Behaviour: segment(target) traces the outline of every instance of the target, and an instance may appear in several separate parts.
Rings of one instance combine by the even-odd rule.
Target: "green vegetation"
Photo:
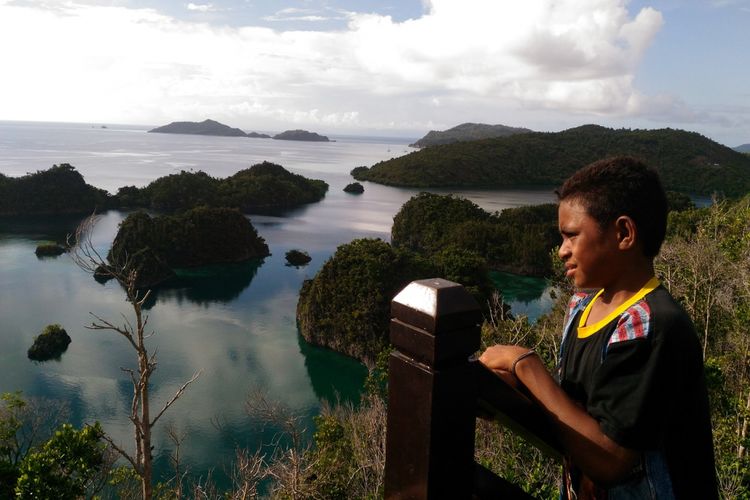
[[[556,205],[550,204],[506,209],[500,213],[490,214],[466,199],[428,193],[422,193],[406,202],[394,218],[391,239],[394,246],[407,248],[431,256],[444,249],[452,247],[475,253],[486,260],[486,264],[490,269],[509,271],[519,274],[546,275],[551,271],[548,255],[551,249],[559,243]]]
[[[72,166],[68,164],[61,164],[44,171],[40,171],[17,178],[8,177],[0,173],[0,215],[60,214],[91,213],[96,210],[102,210],[111,206],[110,195],[105,191],[86,184],[81,174]]]
[[[48,441],[37,450],[32,451],[20,465],[15,491],[17,498],[82,498],[95,482],[97,475],[104,464],[104,452],[107,446],[102,442],[103,432],[101,426],[97,423],[77,431],[71,424],[63,424]]]
[[[302,266],[307,264],[311,261],[311,257],[307,252],[296,249],[293,249],[286,252],[285,257],[289,265],[296,266]]]
[[[609,156],[628,155],[639,157],[658,170],[667,189],[688,193],[705,194],[719,192],[729,196],[739,196],[750,191],[750,158],[696,133],[670,129],[652,130],[615,130],[593,125],[587,125],[557,133],[528,133],[505,137],[431,147],[397,158],[381,162],[366,170],[359,168],[352,172],[354,179],[371,181],[389,185],[419,187],[459,187],[504,188],[559,185],[577,169],[596,160]]]
[[[381,240],[373,239],[358,239],[339,247],[332,258],[325,263],[314,279],[305,281],[301,290],[296,314],[298,326],[303,337],[310,343],[327,347],[361,360],[372,359],[388,344],[387,333],[388,329],[390,300],[401,288],[413,280],[434,277],[434,268],[416,254],[407,250],[394,248]]]
[[[141,288],[155,285],[173,276],[175,268],[197,267],[212,264],[238,262],[269,255],[268,247],[247,218],[234,209],[200,207],[185,212],[179,215],[151,217],[143,211],[130,214],[121,224],[107,258],[110,266],[138,270],[136,287]]]
[[[297,323],[302,336],[310,343],[327,347],[360,360],[374,360],[379,352],[388,346],[388,332],[390,301],[402,288],[413,280],[440,277],[462,283],[482,304],[491,293],[492,287],[485,260],[475,252],[453,246],[441,249],[431,254],[429,259],[409,249],[396,247],[376,239],[358,239],[337,248],[336,252],[323,266],[313,279],[303,282],[297,307]]]
[[[289,207],[318,201],[323,198],[328,188],[324,181],[308,179],[300,175],[291,173],[279,165],[268,162],[264,162],[240,171],[226,179],[217,179],[203,172],[188,172],[184,171],[159,178],[143,188],[128,186],[119,189],[116,198],[119,206],[147,208],[168,212],[180,211],[202,206],[238,208],[244,213],[272,208]]]
[[[35,337],[32,345],[28,350],[27,354],[29,359],[37,361],[46,361],[54,358],[58,358],[66,351],[68,346],[71,342],[71,338],[60,324],[50,324],[37,336]]]
[[[69,424],[60,423],[67,418],[66,406],[57,402],[34,400],[24,400],[19,393],[3,393],[0,397],[0,498],[91,498],[102,487],[106,467],[105,460],[106,447],[102,440],[103,433],[98,423],[78,430]]]
[[[44,243],[38,245],[35,250],[36,257],[43,257],[58,256],[66,252],[66,248],[64,246],[54,243]]]
[[[358,182],[353,182],[355,183],[346,184],[348,185],[344,187],[343,191],[349,193],[356,194],[360,194],[364,192],[364,187]]]
[[[493,125],[473,123],[464,123],[444,131],[431,131],[423,137],[409,146],[419,148],[465,141],[469,141],[500,137],[506,137],[514,134],[533,132],[529,129],[505,126],[506,125]]]

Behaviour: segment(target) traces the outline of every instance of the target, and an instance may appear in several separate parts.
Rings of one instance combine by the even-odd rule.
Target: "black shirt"
[[[579,328],[582,318],[588,315],[587,308],[595,299],[595,295],[577,294],[571,301],[563,339],[558,376],[563,390],[598,421],[603,432],[619,445],[638,451],[663,450],[676,498],[718,499],[707,392],[703,372],[702,351],[692,323],[684,311],[658,282],[652,280],[644,289],[611,315],[596,324]]]

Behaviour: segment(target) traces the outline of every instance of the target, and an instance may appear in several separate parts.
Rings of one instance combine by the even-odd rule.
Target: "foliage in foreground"
[[[24,400],[19,393],[6,393],[0,396],[0,498],[78,498],[92,495],[102,488],[108,467],[107,448],[102,439],[103,433],[99,423],[78,429],[67,423],[59,424],[67,417],[66,406],[42,400]]]

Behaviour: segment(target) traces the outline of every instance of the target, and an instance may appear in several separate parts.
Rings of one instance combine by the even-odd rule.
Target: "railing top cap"
[[[440,278],[413,281],[394,297],[393,302],[422,313],[433,318],[445,315],[479,310],[479,306],[471,295],[460,284]]]

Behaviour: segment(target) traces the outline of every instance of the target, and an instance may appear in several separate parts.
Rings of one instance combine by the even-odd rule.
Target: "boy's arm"
[[[515,364],[515,376],[525,386],[536,401],[552,418],[557,424],[561,441],[570,458],[586,475],[597,483],[604,486],[618,482],[629,474],[638,461],[639,453],[633,450],[619,445],[603,433],[598,422],[572,400],[568,396],[555,381],[537,356],[527,356]],[[480,356],[479,360],[489,368],[497,372],[505,372],[509,375],[513,367],[513,362],[529,350],[519,346],[509,346],[497,345],[489,348]]]

